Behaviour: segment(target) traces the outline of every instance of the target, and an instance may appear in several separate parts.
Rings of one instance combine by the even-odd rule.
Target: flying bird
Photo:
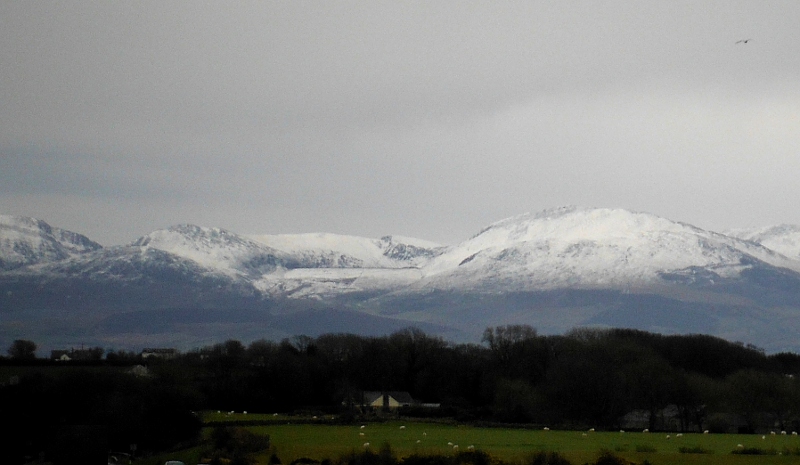
[[[739,40],[735,43],[737,44],[741,43],[745,43],[745,44],[749,42],[752,39],[741,39],[743,40]]]

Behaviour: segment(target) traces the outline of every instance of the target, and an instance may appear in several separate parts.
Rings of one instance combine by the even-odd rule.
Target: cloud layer
[[[563,204],[622,207],[650,212],[712,229],[800,221],[800,184],[793,179],[800,170],[800,94],[796,84],[800,69],[800,6],[795,2],[510,2],[231,2],[153,2],[107,4],[8,2],[0,6],[0,60],[7,65],[0,70],[0,212],[35,216],[109,244],[129,242],[150,230],[184,222],[225,227],[244,234],[324,231],[372,236],[393,233],[446,242],[463,240],[491,221],[515,214]]]

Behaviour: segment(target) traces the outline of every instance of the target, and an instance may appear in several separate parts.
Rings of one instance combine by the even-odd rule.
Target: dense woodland
[[[401,416],[451,418],[461,422],[490,422],[570,428],[620,429],[625,415],[639,409],[655,431],[661,411],[670,405],[677,414],[679,430],[759,432],[773,430],[800,430],[800,355],[787,353],[767,355],[760,349],[704,335],[668,336],[627,329],[576,329],[564,335],[539,335],[532,327],[513,325],[486,329],[481,344],[454,344],[411,327],[384,337],[366,337],[349,334],[328,334],[317,337],[298,336],[278,342],[260,340],[247,345],[234,340],[188,352],[172,360],[142,360],[134,353],[108,352],[102,360],[78,363],[52,362],[31,357],[31,347],[16,341],[0,367],[0,415],[15,427],[8,441],[18,462],[43,450],[51,458],[85,442],[104,445],[102,450],[126,450],[134,443],[142,450],[160,450],[195,437],[201,425],[194,412],[205,410],[336,414],[337,422],[363,420],[358,400],[364,391],[407,391],[420,402],[441,404],[439,408],[407,407],[400,411]],[[144,363],[148,370],[131,369]]]

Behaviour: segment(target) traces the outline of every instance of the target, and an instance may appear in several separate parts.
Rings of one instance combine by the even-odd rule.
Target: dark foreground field
[[[676,464],[800,464],[800,437],[789,434],[763,435],[646,433],[638,432],[553,431],[542,429],[494,428],[419,422],[394,422],[347,425],[314,424],[315,419],[299,419],[295,417],[276,417],[272,415],[209,414],[206,421],[237,423],[277,422],[269,425],[247,426],[247,430],[260,436],[269,435],[271,447],[250,457],[257,463],[269,464],[277,458],[284,464],[329,460],[333,463],[365,463],[364,457],[356,458],[364,451],[374,453],[376,459],[389,448],[398,464],[410,456],[437,456],[437,465],[442,464],[442,457],[454,459],[453,463],[476,463],[467,456],[474,450],[486,453],[492,462],[532,465],[533,455],[540,451],[554,452],[573,464],[597,463],[604,452],[623,461],[617,463],[665,465]],[[188,464],[198,463],[202,454],[197,448],[170,455],[139,461],[137,465],[161,465],[167,459],[182,459]]]

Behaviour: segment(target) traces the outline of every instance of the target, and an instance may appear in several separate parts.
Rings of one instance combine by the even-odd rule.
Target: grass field
[[[601,450],[606,449],[635,463],[647,460],[653,465],[694,464],[720,465],[725,464],[800,464],[800,455],[778,455],[785,450],[800,452],[800,437],[789,435],[746,435],[686,433],[681,436],[666,433],[553,431],[506,428],[491,428],[411,422],[370,423],[350,426],[314,424],[292,424],[293,418],[236,414],[228,416],[215,414],[206,419],[213,421],[227,420],[236,421],[281,420],[281,424],[248,427],[251,431],[269,435],[277,454],[285,465],[302,456],[314,459],[335,458],[352,451],[362,451],[366,442],[373,451],[378,451],[383,443],[388,443],[399,458],[415,453],[426,454],[453,454],[455,444],[459,451],[466,451],[471,446],[509,462],[515,462],[536,451],[557,451],[576,465],[595,461]],[[746,448],[772,450],[776,455],[735,455],[731,453],[741,445]],[[258,463],[268,463],[266,454]]]

